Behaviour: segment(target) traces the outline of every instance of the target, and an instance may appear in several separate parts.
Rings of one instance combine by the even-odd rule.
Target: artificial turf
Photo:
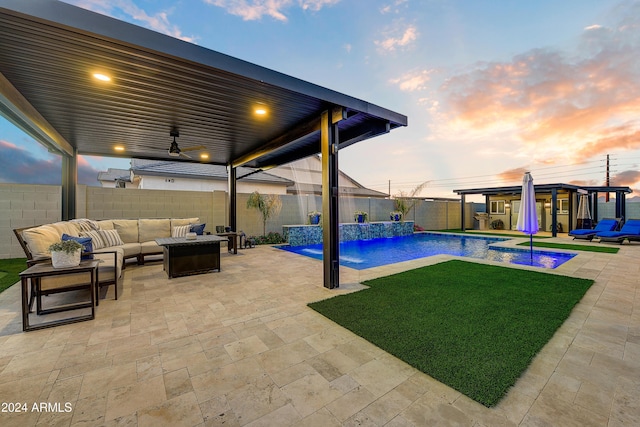
[[[494,406],[517,380],[543,346],[547,343],[594,281],[525,270],[455,260],[364,282],[371,288],[309,304],[315,310],[425,373],[489,407]]]
[[[574,244],[553,243],[541,242],[535,242],[534,240],[533,245],[535,247],[539,247],[561,249],[586,251],[604,253],[618,253],[619,248],[615,247],[603,246],[594,246]],[[530,242],[524,242],[517,244],[520,246],[530,246]]]
[[[0,259],[0,272],[7,273],[0,278],[0,293],[20,280],[19,273],[27,268],[26,262],[26,258],[18,258],[14,259]]]

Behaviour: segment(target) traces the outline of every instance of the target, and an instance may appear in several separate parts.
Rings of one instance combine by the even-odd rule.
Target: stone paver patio
[[[19,284],[0,294],[0,402],[27,403],[27,412],[0,412],[1,426],[55,425],[224,426],[419,426],[442,425],[483,426],[605,426],[640,425],[640,266],[640,244],[624,244],[617,255],[584,252],[552,273],[595,279],[594,285],[506,397],[494,409],[485,407],[411,367],[309,309],[306,303],[359,289],[359,281],[447,259],[441,256],[358,272],[347,268],[341,269],[342,288],[330,291],[322,287],[322,264],[318,261],[268,247],[245,250],[238,255],[223,255],[222,272],[168,280],[159,262],[126,268],[122,298],[114,302],[112,288],[97,310],[96,320],[26,333],[21,332]],[[34,410],[33,404],[49,404],[41,411]],[[571,242],[566,237],[546,241]]]

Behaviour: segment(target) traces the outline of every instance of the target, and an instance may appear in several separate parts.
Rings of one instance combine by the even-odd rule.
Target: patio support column
[[[591,207],[592,219],[593,222],[596,223],[598,222],[598,193],[597,191],[590,194]]]
[[[620,191],[616,191],[616,217],[623,218],[624,218],[626,222],[626,209],[625,196],[624,192]]]
[[[465,194],[462,194],[461,197],[461,230],[464,231],[466,230],[465,225],[465,203],[466,197],[465,199]]]
[[[558,204],[557,195],[557,189],[552,187],[551,194],[551,225],[552,237],[557,237],[557,202]],[[569,216],[569,223],[571,222],[571,213]],[[569,203],[571,203],[571,197],[569,197]],[[567,225],[569,230],[571,229],[569,224]],[[571,207],[569,211],[571,212]]]
[[[323,237],[323,255],[324,287],[331,289],[339,287],[339,226],[338,207],[339,203],[338,196],[338,126],[334,122],[331,111],[326,111],[321,114],[321,149],[322,171],[322,215]]]
[[[62,177],[61,181],[62,186],[61,205],[61,220],[65,221],[75,218],[76,212],[77,167],[77,152],[74,148],[73,157],[62,153]]]
[[[228,165],[228,196],[229,214],[228,223],[232,231],[237,232],[237,178],[237,172],[236,168],[231,165]]]

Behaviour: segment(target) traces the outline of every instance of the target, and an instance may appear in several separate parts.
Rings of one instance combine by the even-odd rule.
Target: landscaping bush
[[[280,244],[285,242],[284,238],[280,233],[276,232],[270,232],[265,236],[250,236],[249,239],[253,239],[257,245],[270,244]]]

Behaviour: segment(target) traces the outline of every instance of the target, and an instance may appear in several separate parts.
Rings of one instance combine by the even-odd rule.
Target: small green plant
[[[273,244],[280,244],[285,242],[284,237],[280,233],[274,232],[270,232],[266,235],[260,236],[250,236],[249,239],[254,241],[256,245]]]
[[[363,211],[355,211],[354,214],[354,221],[357,222],[368,222],[368,213]],[[362,218],[361,220],[359,219]]]
[[[308,213],[308,224],[314,224],[312,225],[318,224],[320,223],[321,215],[322,215],[321,212],[317,211],[312,211]]]
[[[410,211],[414,208],[418,201],[417,196],[424,188],[430,181],[425,181],[417,186],[409,192],[399,191],[394,197],[395,211],[390,213],[393,220],[398,211],[401,215],[400,220],[404,222],[404,219]]]
[[[496,219],[490,223],[490,228],[492,229],[499,230],[503,230],[504,228],[504,224],[502,220],[498,219]]]
[[[263,234],[266,234],[266,224],[267,220],[278,215],[280,213],[282,206],[282,202],[279,196],[274,194],[264,195],[260,194],[258,191],[254,191],[249,197],[246,204],[247,208],[255,208],[260,212],[263,222]]]
[[[64,252],[68,254],[71,254],[83,249],[83,245],[75,240],[67,240],[61,241],[53,244],[48,247],[50,252]]]

